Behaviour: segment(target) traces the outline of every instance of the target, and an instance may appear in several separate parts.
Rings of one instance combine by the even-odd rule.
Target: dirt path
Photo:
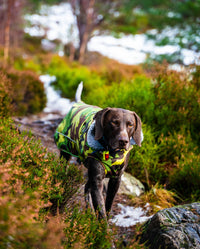
[[[46,121],[46,115],[42,113],[40,114],[41,115],[18,118],[14,118],[14,120],[20,130],[22,131],[26,130],[27,131],[31,131],[34,136],[39,139],[44,146],[50,152],[56,153],[58,154],[59,152],[54,142],[54,140],[53,136],[56,128],[62,119],[62,117],[61,116],[55,119],[48,119]]]

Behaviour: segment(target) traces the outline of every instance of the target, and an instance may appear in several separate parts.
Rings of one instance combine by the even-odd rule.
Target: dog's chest
[[[119,175],[125,164],[127,155],[130,151],[132,149],[132,145],[127,151],[125,150],[121,150],[114,152],[110,153],[109,151],[98,151],[94,152],[88,156],[91,156],[101,163],[102,163],[103,167],[104,167],[106,176],[109,177],[114,177]]]

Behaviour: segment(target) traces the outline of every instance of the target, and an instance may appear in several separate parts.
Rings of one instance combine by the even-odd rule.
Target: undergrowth
[[[111,238],[111,234],[108,231],[108,227],[106,221],[102,220],[103,221],[98,221],[95,216],[91,211],[90,209],[86,210],[86,212],[82,211],[77,207],[67,216],[65,221],[66,223],[65,233],[66,237],[65,244],[66,248],[89,248],[94,249],[99,248],[111,248],[112,242]]]
[[[99,248],[109,248],[111,236],[107,230],[105,223],[99,223],[94,215],[89,211],[81,211],[76,207],[73,212],[73,207],[67,210],[66,206],[72,197],[77,191],[83,180],[81,171],[74,165],[69,165],[59,159],[55,154],[51,154],[46,151],[39,142],[35,140],[31,134],[26,132],[20,132],[11,119],[3,118],[0,121],[0,145],[1,149],[0,170],[0,248],[34,248],[74,248],[78,245],[81,246],[76,248],[96,248],[97,244],[103,247]]]
[[[164,188],[165,187],[158,184],[153,185],[149,191],[148,191],[143,195],[139,197],[132,197],[132,202],[134,206],[138,206],[141,207],[141,206],[145,209],[147,209],[148,213],[152,215],[161,210],[166,208],[170,208],[177,204],[180,199],[180,197],[175,194],[175,193]]]
[[[18,71],[12,68],[5,68],[1,67],[0,70],[0,89],[1,111],[1,115],[6,116],[13,115],[18,116],[38,113],[38,112],[42,111],[46,104],[46,97],[43,84],[39,79],[38,75],[30,71]]]

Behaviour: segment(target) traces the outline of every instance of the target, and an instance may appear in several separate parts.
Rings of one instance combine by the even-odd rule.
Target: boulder
[[[195,249],[200,248],[200,203],[191,203],[193,204],[188,204],[165,209],[156,213],[144,226],[144,230],[140,242],[148,246],[148,248],[153,249]]]
[[[144,194],[145,189],[142,183],[137,179],[130,174],[125,172],[124,172],[121,178],[121,182],[120,187],[118,192],[119,194],[123,194],[135,196],[140,196],[143,192]]]

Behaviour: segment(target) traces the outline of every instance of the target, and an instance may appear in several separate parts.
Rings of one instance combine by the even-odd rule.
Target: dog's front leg
[[[119,188],[121,180],[121,176],[114,178],[112,178],[110,179],[108,185],[106,199],[106,205],[105,203],[107,215],[109,216],[109,214],[111,210],[113,202]]]
[[[92,158],[88,158],[86,164],[88,170],[89,186],[92,199],[93,206],[97,215],[99,219],[103,219],[102,218],[106,219],[105,200],[104,202],[103,193],[103,180],[105,177],[105,171],[101,163],[100,163],[96,160]]]

